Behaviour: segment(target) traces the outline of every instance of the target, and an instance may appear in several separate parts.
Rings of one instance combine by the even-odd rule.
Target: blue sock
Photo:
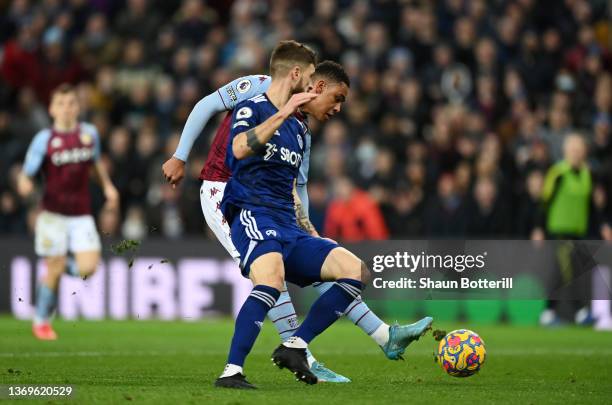
[[[235,322],[235,329],[231,344],[227,363],[242,367],[247,356],[255,342],[263,324],[266,314],[279,298],[280,292],[275,288],[263,285],[257,285],[253,289],[241,308]]]
[[[36,323],[48,322],[56,303],[56,292],[44,284],[40,283],[37,289],[36,305],[35,322]]]
[[[348,307],[360,294],[363,287],[362,283],[356,280],[343,278],[345,279],[339,279],[323,294],[314,302],[305,320],[295,333],[294,335],[309,343],[337,320],[339,316],[342,316]]]
[[[348,307],[345,314],[351,321],[362,329],[366,334],[371,335],[384,323],[362,300],[359,295]],[[317,291],[321,295],[334,285],[332,282],[324,282],[322,283],[316,283],[312,285]]]
[[[66,267],[66,273],[74,277],[80,277],[80,274],[75,260],[74,257],[70,256],[68,258],[67,256]]]

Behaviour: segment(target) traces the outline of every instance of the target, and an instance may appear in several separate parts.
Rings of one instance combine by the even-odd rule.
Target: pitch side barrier
[[[505,240],[395,241],[352,243],[345,245],[366,262],[372,274],[372,281],[363,294],[370,307],[386,317],[409,319],[425,314],[432,314],[441,320],[452,321],[463,319],[484,322],[536,323],[547,299],[587,305],[590,300],[609,300],[611,295],[610,270],[612,266],[612,244],[599,241],[534,241]],[[61,279],[58,300],[58,316],[65,319],[153,319],[194,321],[211,317],[235,315],[251,289],[251,282],[241,277],[237,267],[218,243],[199,239],[126,241],[104,240],[103,258],[96,273],[86,280],[65,275]],[[45,270],[44,262],[35,256],[31,240],[18,238],[0,238],[0,312],[10,314],[19,319],[30,319],[33,313],[34,295],[34,282]],[[310,288],[290,288],[298,310],[303,314],[317,294]]]

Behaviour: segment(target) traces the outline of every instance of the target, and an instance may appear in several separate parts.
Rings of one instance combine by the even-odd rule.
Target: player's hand
[[[536,241],[541,241],[545,240],[545,236],[544,231],[540,228],[535,228],[531,233],[530,238],[531,240]]]
[[[116,210],[119,206],[119,194],[116,188],[112,184],[108,184],[110,185],[105,186],[103,190],[106,200],[105,208],[109,210]]]
[[[21,172],[17,179],[17,192],[23,199],[27,199],[33,192],[34,188],[34,184],[32,180],[27,176]]]
[[[316,94],[304,92],[292,95],[288,102],[282,107],[280,111],[285,117],[289,117],[294,114],[299,107],[305,104],[318,96]]]
[[[607,224],[603,224],[601,227],[601,236],[603,240],[608,241],[612,241],[612,228],[611,226]]]
[[[162,167],[162,171],[165,179],[172,185],[174,190],[184,176],[185,168],[185,164],[182,160],[178,159],[173,156],[164,163]]]

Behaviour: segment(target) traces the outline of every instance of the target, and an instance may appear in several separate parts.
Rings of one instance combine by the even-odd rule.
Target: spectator
[[[386,239],[388,236],[388,231],[379,208],[375,201],[365,192],[356,188],[348,178],[343,177],[335,181],[334,190],[335,198],[330,202],[326,216],[324,230],[324,234],[333,239],[352,242],[354,241]]]

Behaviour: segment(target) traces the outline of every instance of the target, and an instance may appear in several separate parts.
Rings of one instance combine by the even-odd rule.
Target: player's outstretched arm
[[[184,170],[185,163],[194,143],[212,116],[227,109],[217,91],[201,99],[194,107],[188,117],[180,137],[178,146],[173,156],[164,163],[162,167],[163,174],[167,181],[174,187],[181,181],[184,176]]]
[[[240,133],[233,138],[232,145],[232,150],[235,158],[239,160],[258,154],[262,154],[265,150],[265,145],[272,137],[274,133],[282,124],[285,120],[294,114],[298,107],[318,96],[315,94],[303,92],[293,95],[289,100],[279,111],[257,126],[244,132]]]
[[[299,226],[311,235],[318,237],[320,236],[312,223],[309,219],[307,214],[305,211],[298,193],[296,183],[294,182],[293,194],[294,198],[294,207],[296,215],[296,219]]]
[[[265,76],[245,76],[228,83],[200,100],[194,107],[188,117],[180,137],[178,146],[173,156],[163,164],[162,171],[166,180],[175,188],[180,182],[184,176],[185,164],[193,145],[211,118],[218,113],[231,110],[239,103],[266,91],[269,85],[269,79]]]

